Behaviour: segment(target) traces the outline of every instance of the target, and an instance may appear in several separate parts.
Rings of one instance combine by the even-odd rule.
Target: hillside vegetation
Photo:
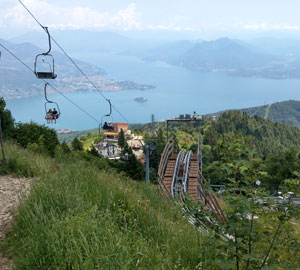
[[[245,112],[250,116],[258,116],[270,120],[274,122],[279,122],[291,126],[295,126],[300,129],[300,101],[292,100],[277,102],[276,103],[253,107],[239,109],[236,111]],[[225,112],[230,111],[228,110],[222,111],[214,113],[208,114],[207,117],[211,117],[213,115],[219,116]]]
[[[295,127],[289,126],[282,123],[274,122],[257,115],[254,112],[252,116],[245,112],[241,112],[238,110],[230,110],[218,114],[218,120],[214,121],[208,116],[203,119],[200,123],[200,125],[195,123],[181,123],[175,122],[169,125],[169,136],[175,135],[181,148],[186,149],[194,148],[198,143],[199,136],[201,133],[203,145],[214,146],[218,140],[225,139],[229,140],[234,136],[246,137],[250,139],[252,146],[254,146],[256,151],[265,156],[269,155],[291,147],[300,147],[300,130]],[[152,128],[151,124],[147,124],[143,125],[137,126],[133,133],[142,134],[146,136],[150,133]],[[162,122],[156,123],[156,129],[164,133],[166,124]]]
[[[9,173],[18,176],[34,177],[30,195],[24,195],[19,211],[15,213],[13,226],[7,235],[6,241],[0,245],[1,250],[13,259],[16,269],[34,269],[38,270],[51,269],[55,270],[78,269],[200,269],[222,270],[225,263],[228,269],[232,269],[236,257],[232,241],[223,239],[213,232],[200,232],[183,217],[180,208],[166,197],[162,197],[158,194],[155,186],[133,181],[124,175],[118,174],[111,168],[101,169],[102,165],[87,161],[79,155],[66,154],[57,150],[54,158],[36,153],[7,142],[5,148],[10,160],[8,165],[1,164],[0,173]],[[269,260],[270,265],[279,265],[278,269],[284,269],[284,265],[294,268],[300,260],[299,237],[293,234],[294,224],[283,219],[280,224],[284,222],[283,229],[277,237],[276,248],[281,241],[280,250],[274,249]],[[255,205],[256,213],[264,218],[255,223],[261,232],[252,231],[254,248],[252,265],[260,264],[270,245],[269,239],[273,238],[273,230],[277,225],[277,211],[266,212],[263,208],[259,209]],[[247,196],[231,196],[231,203],[227,213],[230,222],[225,229],[232,233],[238,228],[240,241],[248,237],[243,235],[250,222],[249,218],[237,220],[234,213],[230,216],[231,208],[237,207],[238,200],[242,200],[244,212],[247,208]],[[239,245],[241,265],[248,260],[248,256],[243,250],[247,243],[241,243]],[[255,178],[258,171],[250,177]],[[249,268],[253,269],[269,269],[267,268]],[[205,214],[197,211],[197,215]],[[256,238],[261,233],[262,237]]]
[[[300,101],[292,100],[287,101],[279,102],[268,105],[255,107],[240,110],[249,114],[250,116],[257,115],[261,117],[265,117],[266,113],[266,111],[269,106],[269,111],[267,119],[268,119],[275,122],[279,122],[283,123],[287,125],[294,126],[298,127],[300,130]]]
[[[0,174],[31,177],[33,185],[30,194],[24,195],[19,211],[15,213],[13,225],[4,243],[0,243],[1,250],[14,261],[16,270],[27,269],[159,269],[237,269],[297,269],[300,261],[300,249],[299,236],[295,230],[300,212],[290,200],[279,204],[266,198],[272,191],[274,182],[286,197],[289,193],[300,196],[299,129],[235,111],[223,113],[216,122],[206,117],[199,126],[189,123],[172,125],[169,136],[175,135],[181,149],[197,151],[199,133],[202,138],[204,175],[213,182],[225,185],[221,198],[207,186],[206,191],[219,197],[227,221],[214,226],[215,214],[207,209],[206,203],[194,204],[187,195],[185,219],[179,206],[167,198],[159,196],[154,185],[143,183],[145,170],[125,141],[119,143],[122,149],[120,160],[109,160],[100,156],[90,144],[101,139],[101,135],[87,135],[73,140],[70,146],[65,143],[59,143],[55,131],[35,123],[15,124],[10,112],[6,110],[4,100],[0,99],[0,115],[4,130],[6,161],[0,156]],[[147,131],[151,125],[139,127],[135,133],[144,135],[144,141],[152,144],[150,153],[151,181],[155,182],[155,175],[166,140],[164,133],[159,124],[154,140]],[[187,218],[191,216],[198,218],[193,227]],[[258,188],[257,180],[263,184]]]
[[[30,196],[23,200],[19,212],[15,217],[13,229],[9,232],[7,241],[4,246],[6,253],[14,258],[16,269],[51,269],[55,270],[64,269],[172,269],[196,269],[199,264],[205,262],[198,250],[204,249],[205,237],[194,228],[182,217],[179,209],[170,201],[159,196],[155,187],[133,181],[112,171],[101,171],[91,164],[81,159],[62,156],[55,159],[35,154],[11,144],[6,144],[5,147],[11,162],[7,171],[15,174],[35,177]]]
[[[179,145],[180,149],[197,151],[199,139],[201,135],[203,157],[203,172],[207,179],[210,179],[213,184],[222,184],[226,183],[224,177],[214,165],[215,162],[220,161],[224,145],[230,144],[237,138],[254,153],[256,157],[262,160],[262,169],[267,174],[259,180],[273,192],[278,191],[279,185],[283,184],[286,179],[298,179],[297,173],[294,172],[300,171],[300,129],[275,122],[256,116],[250,116],[246,113],[235,110],[224,112],[220,114],[217,121],[213,121],[208,117],[201,121],[200,125],[193,123],[172,123],[169,128],[169,136],[175,136]],[[146,138],[151,132],[151,124],[147,124],[138,127],[133,133],[143,134]],[[164,123],[156,123],[159,132],[163,133],[164,127]],[[154,155],[149,164],[157,164],[158,155]],[[160,136],[164,139],[160,139],[158,143],[164,144],[165,140],[165,136]]]
[[[225,138],[230,135],[245,136],[250,138],[258,151],[263,154],[266,155],[280,151],[284,148],[293,146],[300,147],[300,133],[299,129],[285,125],[281,123],[269,121],[257,116],[250,117],[248,114],[237,111],[229,111],[220,115],[218,121],[212,123],[208,128],[205,134],[204,143],[207,144],[212,145],[221,137]]]
[[[66,142],[67,144],[71,143],[74,138],[80,138],[82,136],[89,135],[89,134],[93,135],[94,134],[98,134],[99,132],[99,130],[97,129],[92,129],[88,130],[78,131],[73,131],[66,133],[61,133],[57,134],[57,136],[60,142]]]

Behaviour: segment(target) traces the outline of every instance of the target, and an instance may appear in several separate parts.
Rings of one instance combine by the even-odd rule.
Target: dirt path
[[[17,205],[18,207],[19,199],[18,194],[23,191],[28,191],[30,186],[30,182],[31,180],[23,178],[14,178],[7,176],[0,176],[0,241],[4,241],[5,234],[10,227],[12,219],[11,210],[16,209]],[[0,270],[12,270],[12,263],[8,261],[8,260],[4,258],[3,254],[0,253]]]

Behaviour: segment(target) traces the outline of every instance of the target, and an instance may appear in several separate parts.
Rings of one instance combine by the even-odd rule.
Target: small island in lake
[[[148,101],[146,98],[142,97],[137,97],[139,98],[135,98],[134,101],[141,103],[144,103]]]

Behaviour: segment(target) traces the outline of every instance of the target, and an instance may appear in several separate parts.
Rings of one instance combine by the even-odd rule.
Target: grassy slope
[[[10,144],[5,144],[6,151],[11,160],[12,170],[18,175],[33,176],[38,177],[35,181],[30,195],[21,205],[18,215],[15,216],[13,228],[9,234],[3,247],[6,253],[14,258],[16,269],[51,269],[55,270],[66,269],[164,269],[196,269],[197,265],[205,264],[200,252],[205,242],[205,237],[195,230],[186,220],[182,218],[179,210],[172,202],[159,196],[154,187],[135,182],[123,176],[110,172],[100,171],[86,162],[61,156],[55,160],[34,154]],[[214,256],[214,252],[209,252],[213,257],[204,259],[211,262],[204,269],[215,269],[212,262]]]
[[[270,103],[269,105],[267,105],[265,114],[264,119],[268,119],[269,117],[271,105]]]

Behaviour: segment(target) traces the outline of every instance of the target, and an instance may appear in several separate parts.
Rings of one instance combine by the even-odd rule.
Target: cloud
[[[144,27],[145,29],[152,30],[160,30],[179,31],[196,31],[196,28],[193,27],[189,25],[189,22],[187,22],[187,18],[181,15],[176,15],[167,19],[167,22],[162,24],[151,24]]]
[[[153,23],[146,19],[147,16],[142,17],[138,12],[136,4],[132,2],[123,8],[113,12],[100,11],[83,5],[70,4],[67,6],[57,5],[49,0],[23,0],[24,4],[28,7],[41,23],[51,29],[78,29],[101,30],[140,30],[144,29],[161,30],[186,31],[222,31],[235,30],[258,31],[269,31],[273,30],[280,31],[300,31],[300,26],[296,25],[292,25],[285,23],[281,24],[251,23],[248,24],[243,22],[236,23],[230,22],[208,22],[179,14],[169,17],[165,16],[159,20],[153,15]],[[1,0],[0,19],[0,28],[23,30],[24,28],[29,29],[40,28],[33,19],[18,1],[5,0]],[[145,24],[142,24],[141,19],[143,19]]]
[[[106,29],[125,30],[140,29],[141,25],[139,21],[139,16],[136,7],[134,3],[129,4],[126,8],[113,13],[104,12],[100,12],[87,7],[79,6],[67,6],[69,7],[55,6],[50,4],[44,0],[24,0],[24,4],[28,7],[43,25],[56,29]],[[37,25],[24,8],[20,4],[0,10],[0,27],[29,28],[38,27]]]
[[[243,29],[248,30],[253,30],[260,31],[258,30],[265,31],[270,31],[274,30],[285,31],[296,31],[300,30],[300,27],[297,25],[291,25],[283,24],[273,25],[262,23],[258,23],[254,24],[248,24],[243,26]]]

